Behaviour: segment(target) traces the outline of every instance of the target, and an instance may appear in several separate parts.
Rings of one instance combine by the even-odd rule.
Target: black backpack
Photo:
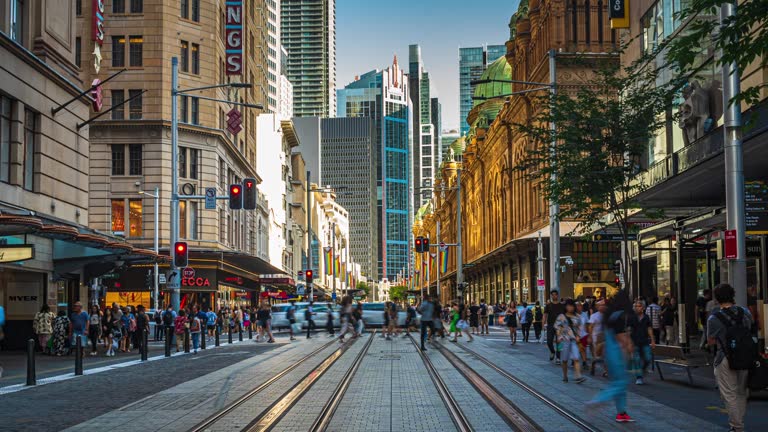
[[[543,313],[541,307],[539,306],[535,306],[534,309],[535,319],[537,322],[541,321],[543,317]]]
[[[167,326],[169,326],[173,325],[173,317],[171,313],[167,311],[163,313],[163,324]]]
[[[749,326],[745,326],[743,321],[744,317],[744,309],[738,308],[735,314],[729,309],[718,311],[715,315],[723,324],[726,328],[725,335],[725,340],[726,344],[722,347],[728,361],[730,369],[737,370],[748,370],[754,368],[757,355],[757,347],[752,337]]]

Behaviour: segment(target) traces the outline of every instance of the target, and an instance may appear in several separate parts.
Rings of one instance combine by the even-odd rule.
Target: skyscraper
[[[469,126],[466,121],[466,118],[473,106],[473,97],[475,86],[470,83],[479,79],[489,64],[506,54],[506,49],[505,45],[489,45],[485,47],[473,47],[459,48],[459,64],[460,84],[459,95],[460,99],[459,103],[460,115],[460,133],[464,134],[469,131]]]
[[[433,97],[429,74],[424,68],[421,56],[421,50],[418,44],[409,45],[409,82],[411,90],[410,97],[413,113],[411,117],[413,136],[413,156],[412,160],[413,182],[415,188],[432,186],[432,182],[435,174],[440,152],[438,143],[440,118],[439,103],[436,97]],[[431,194],[428,190],[415,190],[413,196],[417,201],[412,204],[414,209],[418,208],[428,201]],[[433,113],[433,105],[438,111]]]
[[[267,14],[264,20],[267,24],[267,31],[265,37],[267,44],[267,72],[268,92],[267,107],[270,112],[277,113],[284,109],[280,106],[281,96],[281,92],[284,86],[281,80],[281,64],[282,50],[280,38],[280,4],[281,0],[266,0],[267,8],[258,8],[260,12]]]
[[[351,254],[357,259],[364,274],[376,280],[378,271],[377,245],[378,241],[376,210],[376,173],[375,168],[377,139],[374,119],[370,117],[339,117],[321,120],[322,184],[336,188],[343,187],[336,201],[349,211],[350,248]]]
[[[392,65],[382,71],[374,70],[367,73],[337,92],[339,105],[338,117],[372,117],[376,137],[374,159],[376,182],[376,224],[370,228],[376,231],[377,240],[378,278],[394,279],[398,273],[408,273],[410,263],[410,225],[413,212],[410,190],[411,180],[411,150],[409,130],[409,84],[406,79],[408,75],[399,67],[396,56]]]
[[[294,102],[294,116],[299,117],[311,116],[328,117],[336,113],[336,54],[335,31],[335,0],[281,0],[281,40],[288,53],[287,71],[288,79],[293,84]]]

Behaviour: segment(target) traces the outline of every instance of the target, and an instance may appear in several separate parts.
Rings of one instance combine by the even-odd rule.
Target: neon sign
[[[242,75],[243,51],[243,42],[242,38],[243,20],[243,7],[242,0],[230,0],[226,2],[226,63],[226,71],[227,75]]]

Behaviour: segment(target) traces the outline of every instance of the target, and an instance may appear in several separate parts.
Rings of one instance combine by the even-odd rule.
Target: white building
[[[280,86],[279,95],[280,99],[278,104],[280,117],[284,119],[289,119],[293,117],[293,86],[286,75],[280,75]]]

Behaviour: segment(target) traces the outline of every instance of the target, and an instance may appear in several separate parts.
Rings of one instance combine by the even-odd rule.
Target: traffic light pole
[[[171,229],[169,251],[173,250],[174,246],[179,239],[179,208],[178,185],[178,57],[172,57],[171,110],[171,145],[172,149],[171,184],[171,197],[170,206],[171,218],[170,227]],[[171,272],[169,276],[173,279],[168,281],[168,285],[172,287],[171,296],[171,305],[174,311],[178,311],[180,307],[180,287],[181,277],[180,270],[176,267],[172,258],[170,268]]]
[[[312,269],[312,243],[311,245],[312,238],[311,215],[311,172],[307,169],[306,176],[306,203],[307,237],[307,269]],[[311,283],[307,283],[310,294],[310,301],[313,301],[314,297],[313,282]]]
[[[459,297],[459,301],[463,302],[464,290],[463,265],[462,242],[462,223],[461,200],[461,182],[462,168],[457,168],[457,213],[456,217],[457,223],[457,236],[456,240],[457,256],[457,266],[456,275],[457,289]]]

